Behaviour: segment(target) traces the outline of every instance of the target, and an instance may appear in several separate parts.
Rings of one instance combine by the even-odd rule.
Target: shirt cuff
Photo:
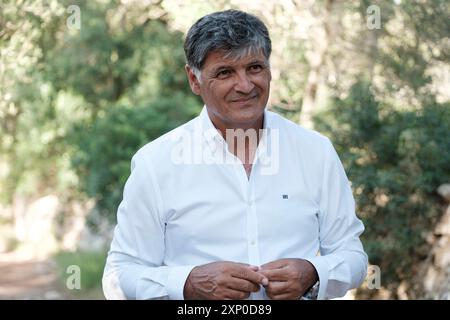
[[[168,293],[169,299],[174,300],[184,300],[184,286],[188,276],[194,267],[195,266],[177,266],[175,267],[171,267],[169,272],[168,277],[166,288]]]
[[[319,300],[323,300],[324,298],[325,300],[328,281],[329,273],[329,269],[328,264],[324,256],[317,256],[306,260],[310,262],[315,268],[318,274],[319,280],[319,290],[317,298]]]

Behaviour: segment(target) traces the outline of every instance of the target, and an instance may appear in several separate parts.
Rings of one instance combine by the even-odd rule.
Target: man
[[[189,31],[185,40],[186,72],[193,93],[202,97],[205,107],[198,117],[143,147],[133,157],[131,174],[125,187],[123,200],[118,209],[118,221],[102,281],[106,298],[151,299],[271,299],[330,298],[343,296],[348,290],[359,286],[366,276],[367,261],[359,237],[365,228],[355,214],[354,202],[346,175],[336,153],[328,139],[315,132],[307,130],[265,109],[269,94],[271,77],[270,65],[271,43],[266,26],[255,16],[234,9],[207,15],[196,22]]]

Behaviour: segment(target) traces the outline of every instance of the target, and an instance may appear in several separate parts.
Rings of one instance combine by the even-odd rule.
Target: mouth
[[[258,96],[256,95],[253,96],[245,98],[238,99],[234,100],[232,100],[232,102],[243,103],[250,101]]]

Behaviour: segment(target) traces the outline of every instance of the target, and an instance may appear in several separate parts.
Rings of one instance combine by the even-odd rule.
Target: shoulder
[[[308,129],[300,125],[273,112],[268,111],[268,115],[275,129],[279,129],[280,135],[279,133],[280,138],[286,141],[290,146],[298,148],[304,153],[306,150],[310,155],[311,153],[324,155],[323,152],[329,152],[331,147],[333,148],[329,138],[322,134],[314,130]]]
[[[142,147],[133,155],[132,162],[142,163],[163,164],[170,164],[170,158],[174,149],[180,142],[180,138],[192,135],[195,129],[195,125],[198,119],[198,116],[188,122],[166,133],[152,141],[146,144]]]

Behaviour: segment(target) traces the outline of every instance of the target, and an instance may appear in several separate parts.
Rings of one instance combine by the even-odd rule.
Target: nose
[[[251,93],[255,86],[251,80],[246,73],[247,72],[238,72],[236,78],[236,82],[234,87],[236,91],[243,94],[247,94]]]

